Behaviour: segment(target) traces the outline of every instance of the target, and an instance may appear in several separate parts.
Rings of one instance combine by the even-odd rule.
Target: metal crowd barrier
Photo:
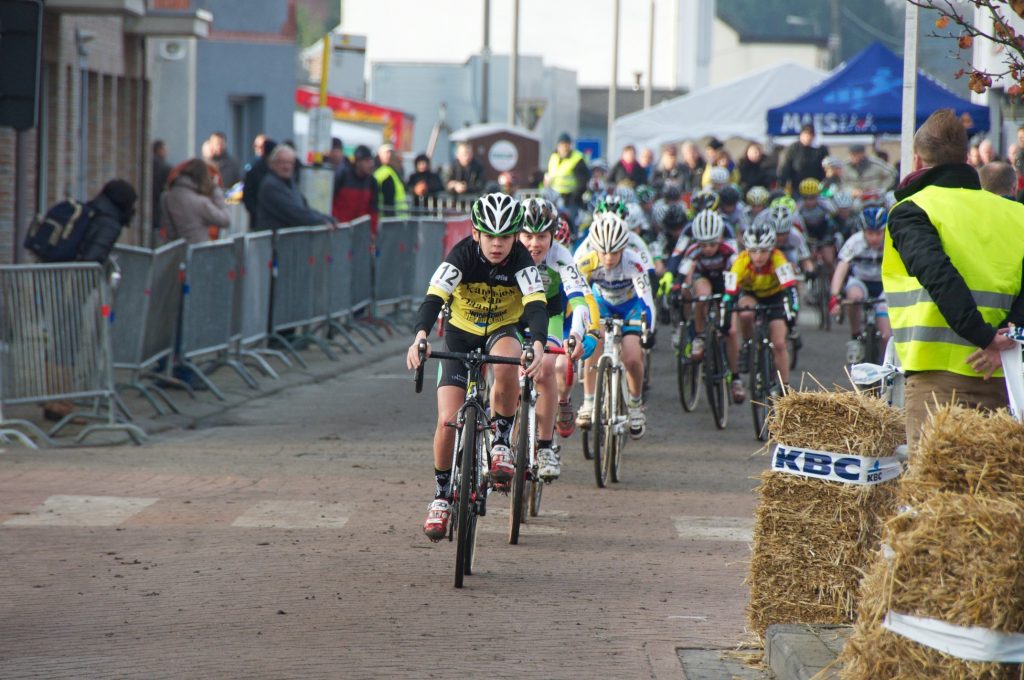
[[[374,255],[375,251],[370,219],[366,217],[351,222],[351,309],[354,321],[378,341],[382,342],[384,338],[377,329],[377,324],[372,319],[375,279],[374,270],[375,260]]]
[[[437,195],[419,198],[414,196],[409,198],[409,214],[414,217],[419,216],[425,217],[442,218],[451,216],[468,214],[477,195],[454,195],[446,193],[442,193]]]
[[[327,227],[298,227],[279,230],[275,238],[275,276],[272,291],[271,336],[305,368],[305,363],[294,348],[293,341],[301,338],[315,343],[332,361],[337,358],[323,339],[313,329],[301,333],[302,328],[310,329],[326,320],[326,303],[324,296],[313,294],[317,280],[326,287],[326,263],[328,256]],[[323,304],[318,310],[314,306],[314,302]],[[285,331],[291,331],[291,335],[285,335]]]
[[[211,242],[189,245],[186,261],[181,319],[179,357],[180,364],[189,369],[219,400],[226,400],[225,396],[210,378],[209,373],[223,365],[230,367],[253,389],[259,388],[256,380],[229,351],[234,333],[234,306],[238,281],[238,254],[233,240],[220,240]],[[194,359],[216,352],[218,359],[214,362],[201,366]]]
[[[330,233],[328,247],[326,293],[325,297],[326,309],[326,322],[329,338],[335,335],[343,338],[354,351],[362,353],[362,349],[352,333],[360,335],[364,341],[371,342],[373,338],[358,325],[353,323],[352,296],[352,263],[354,256],[352,245],[352,226],[346,223]]]
[[[430,219],[422,219],[418,221],[417,240],[415,251],[415,267],[412,279],[412,295],[414,300],[425,293],[432,275],[444,258],[446,254],[444,250],[444,238],[446,227],[444,220]]]
[[[178,383],[170,375],[169,359],[173,354],[181,300],[181,280],[186,252],[186,241],[177,240],[154,250],[121,244],[115,247],[111,259],[116,262],[121,278],[114,296],[111,333],[114,368],[129,370],[128,381],[116,384],[118,390],[133,389],[145,398],[159,415],[167,413],[163,405],[176,413],[181,412],[159,384],[143,384],[143,378]],[[154,370],[161,360],[167,368],[166,375],[155,375]],[[179,383],[191,394],[188,384]],[[162,403],[153,397],[159,396]]]
[[[233,329],[232,338],[235,343],[234,351],[239,361],[252,363],[267,376],[275,379],[279,377],[264,357],[269,356],[277,358],[287,367],[291,367],[291,361],[282,352],[264,347],[270,322],[270,307],[273,270],[273,233],[267,231],[246,234],[236,239],[239,262],[238,271],[242,284],[236,287],[236,305],[233,316],[236,325]]]
[[[19,427],[48,445],[53,445],[52,437],[70,423],[82,418],[97,422],[84,428],[77,436],[77,442],[98,431],[122,431],[138,444],[147,438],[142,430],[121,420],[118,401],[113,382],[110,336],[110,295],[103,268],[98,264],[64,264],[0,266],[0,440],[7,441],[12,437],[34,448],[36,444]],[[21,419],[6,419],[2,409],[9,405],[63,400],[72,401],[92,399],[92,408],[88,411],[73,410],[45,434],[32,422]]]

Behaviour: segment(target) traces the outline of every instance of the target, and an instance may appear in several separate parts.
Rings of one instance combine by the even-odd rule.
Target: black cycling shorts
[[[499,328],[495,331],[486,336],[476,335],[457,328],[449,324],[445,328],[444,338],[446,351],[468,353],[480,348],[485,353],[489,353],[497,341],[505,337],[512,337],[521,343],[521,337],[515,324],[510,324]],[[468,380],[468,371],[461,362],[445,358],[439,365],[437,386],[454,386],[465,390]]]
[[[704,279],[708,281],[712,288],[712,295],[725,295],[725,287],[724,276],[720,274],[716,276],[705,275],[698,272],[694,278],[695,283],[698,279]]]
[[[788,296],[786,291],[783,290],[771,295],[761,298],[756,298],[758,305],[771,306],[767,314],[768,321],[779,320],[787,321],[785,304]],[[755,297],[749,294],[744,294],[746,297]]]

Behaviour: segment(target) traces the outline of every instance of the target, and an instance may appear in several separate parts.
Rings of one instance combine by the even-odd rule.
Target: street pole
[[[906,177],[912,170],[913,151],[912,147],[916,121],[916,87],[918,28],[918,6],[912,3],[906,3],[906,14],[903,58],[904,62],[903,75],[901,143],[900,167],[901,179]]]
[[[481,104],[480,123],[487,123],[489,119],[490,56],[491,58],[490,41],[490,0],[484,0],[483,23],[483,46],[481,52]]]
[[[78,151],[77,166],[78,176],[76,186],[77,198],[82,201],[87,200],[86,192],[87,188],[86,178],[88,146],[88,106],[89,98],[88,51],[87,44],[96,38],[94,32],[77,29],[75,34],[78,62],[80,95],[78,125]]]
[[[839,0],[831,0],[831,28],[828,42],[830,50],[830,68],[835,69],[839,64],[841,60],[841,38],[840,15],[840,7]]]
[[[649,37],[647,67],[647,76],[644,94],[644,110],[649,109],[652,103],[653,81],[654,49],[655,21],[655,0],[650,0]]]
[[[520,0],[514,0],[513,5],[512,44],[510,56],[509,73],[508,108],[508,125],[515,125],[516,119],[516,107],[518,76],[519,25],[520,5]]]
[[[611,79],[609,91],[606,151],[604,155],[606,159],[610,158],[613,146],[613,131],[616,114],[617,80],[619,48],[619,26],[620,0],[614,0],[613,7],[613,32],[612,55],[612,66]]]

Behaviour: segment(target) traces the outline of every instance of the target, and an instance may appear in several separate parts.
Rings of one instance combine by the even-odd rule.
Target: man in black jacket
[[[276,146],[268,159],[269,171],[260,182],[258,198],[257,219],[254,231],[276,230],[280,228],[303,226],[333,225],[335,221],[332,217],[309,208],[306,199],[294,182],[295,150],[286,144]]]
[[[105,264],[112,249],[120,236],[121,230],[129,224],[134,216],[137,193],[130,183],[119,178],[106,183],[101,191],[89,204],[93,212],[88,231],[79,249],[78,261]]]
[[[790,187],[794,194],[800,181],[807,178],[824,179],[825,173],[821,162],[829,155],[827,146],[813,146],[815,130],[812,124],[805,124],[801,129],[798,141],[790,146],[785,152],[779,172],[779,182],[782,187]]]

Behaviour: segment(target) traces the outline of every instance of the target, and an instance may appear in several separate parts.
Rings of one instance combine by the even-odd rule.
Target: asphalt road
[[[732,648],[744,639],[745,575],[755,476],[768,464],[753,433],[749,405],[733,406],[727,431],[716,431],[705,402],[688,415],[679,406],[667,331],[655,353],[647,437],[627,446],[621,483],[597,490],[591,464],[581,456],[578,437],[563,443],[563,478],[546,490],[542,515],[526,525],[519,546],[506,544],[507,501],[492,496],[479,545],[478,571],[460,592],[451,587],[455,545],[428,543],[420,529],[433,488],[429,447],[435,407],[431,388],[416,396],[399,354],[333,380],[253,402],[190,431],[164,435],[145,446],[31,452],[13,448],[0,455],[0,542],[5,576],[1,579],[0,678],[429,678],[681,678],[676,647]],[[840,380],[846,328],[825,335],[805,326],[800,366],[826,385]]]

